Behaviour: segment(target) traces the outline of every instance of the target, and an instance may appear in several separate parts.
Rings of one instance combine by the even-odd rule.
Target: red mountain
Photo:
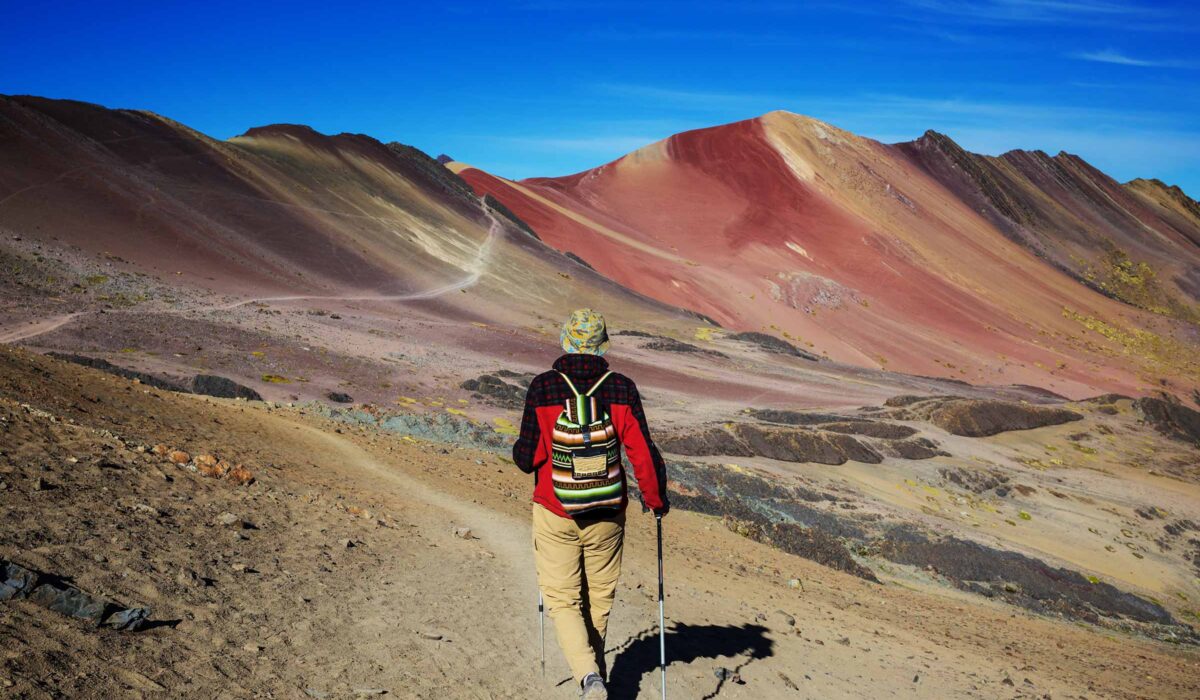
[[[773,112],[755,119],[678,134],[597,168],[570,176],[510,181],[460,163],[448,164],[477,191],[500,199],[552,246],[579,256],[602,273],[649,296],[705,314],[729,329],[778,331],[838,360],[914,373],[954,377],[981,383],[1031,383],[1077,397],[1102,389],[1147,392],[1165,382],[1187,389],[1200,379],[1196,350],[1200,268],[1200,208],[1180,192],[1147,180],[1121,185],[1075,156],[1015,151],[994,159],[969,153],[932,131],[913,143],[886,145],[793,113]]]

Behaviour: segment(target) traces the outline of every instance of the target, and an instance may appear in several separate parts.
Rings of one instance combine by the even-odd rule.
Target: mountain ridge
[[[1145,179],[1120,184],[1074,154],[1014,150],[1000,156],[975,155],[932,129],[910,143],[886,144],[780,109],[755,118],[674,134],[593,169],[563,177],[508,181],[454,160],[443,165],[417,149],[350,132],[327,136],[303,124],[264,124],[223,142],[153,113],[32,97],[0,98],[0,126],[11,135],[5,168],[10,180],[0,194],[0,225],[60,229],[68,242],[161,269],[164,260],[187,259],[181,275],[192,284],[327,294],[415,294],[467,277],[490,290],[483,307],[508,298],[501,313],[520,316],[549,300],[523,279],[529,275],[617,304],[633,302],[640,313],[708,320],[729,330],[773,333],[819,355],[854,365],[989,384],[1031,384],[1077,398],[1104,390],[1149,394],[1166,382],[1186,395],[1200,374],[1194,355],[1200,311],[1200,215],[1183,192]],[[502,206],[513,231],[526,228],[535,236],[501,236],[499,259],[485,263],[486,196]]]
[[[1135,327],[1167,344],[1195,345],[1196,271],[1200,256],[1188,218],[1181,214],[1171,222],[1150,209],[1139,196],[1072,153],[1013,150],[999,156],[974,155],[932,129],[912,142],[885,144],[802,115],[776,110],[755,118],[675,134],[592,169],[565,176],[508,181],[464,165],[451,165],[476,191],[497,197],[557,249],[590,248],[584,258],[622,283],[660,299],[689,299],[701,311],[733,329],[784,332],[844,361],[938,375],[986,377],[998,358],[1027,381],[1060,391],[1104,368],[1121,373],[1117,354],[1147,354],[1137,369],[1110,385],[1147,391],[1160,373],[1194,382],[1197,368],[1189,361],[1171,368],[1170,353],[1103,346],[1119,335],[1136,337]],[[1102,318],[1105,325],[1130,324],[1098,344],[1086,337]],[[632,246],[640,255],[648,250],[675,269],[650,268],[624,252]],[[936,363],[921,358],[916,345],[934,337],[943,339]],[[1065,370],[1081,354],[1089,370]],[[1048,377],[1073,373],[1066,383]],[[892,277],[901,289],[879,284]],[[1038,308],[1032,321],[1021,312]],[[1017,295],[1001,294],[1017,284]],[[907,355],[896,365],[895,350]],[[892,307],[879,315],[876,304]]]

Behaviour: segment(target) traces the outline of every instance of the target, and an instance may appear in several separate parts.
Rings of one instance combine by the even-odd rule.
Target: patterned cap
[[[563,325],[561,333],[561,343],[563,350],[569,353],[578,353],[601,356],[608,350],[610,343],[606,328],[606,324],[602,315],[589,309],[580,309],[573,312],[570,317]]]

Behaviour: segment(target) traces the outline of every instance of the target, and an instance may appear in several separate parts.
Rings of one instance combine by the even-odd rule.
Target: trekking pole
[[[544,626],[544,600],[542,594],[539,589],[538,603],[540,642],[541,652],[540,650],[540,657],[541,674],[544,679],[545,673]]]
[[[658,574],[658,592],[660,643],[660,663],[662,696],[663,700],[667,698],[666,684],[665,639],[664,612],[664,592],[662,514],[656,514],[657,528]]]
[[[545,647],[544,602],[543,594],[540,588],[540,579],[537,584],[538,586],[538,604],[540,651],[540,668],[542,677],[545,678]],[[536,492],[538,480],[536,470],[533,475],[534,487]],[[534,543],[535,561],[537,548],[535,539]]]

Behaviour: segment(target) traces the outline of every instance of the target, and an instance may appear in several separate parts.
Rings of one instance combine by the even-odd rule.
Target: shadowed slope
[[[918,140],[895,146],[947,187],[978,210],[1002,232],[1084,284],[1111,297],[1150,310],[1195,321],[1195,303],[1200,300],[1200,289],[1195,278],[1200,261],[1200,209],[1176,188],[1173,192],[1160,182],[1139,180],[1124,187],[1074,154],[1062,153],[1052,157],[1041,151],[1011,151],[995,158],[968,153],[944,135],[928,132]]]
[[[507,219],[495,217],[464,182],[417,149],[356,134],[323,135],[305,126],[283,124],[256,128],[222,143],[166,118],[144,112],[109,109],[86,103],[20,96],[0,98],[0,226],[132,263],[135,268],[215,291],[281,299],[297,296],[403,300],[437,298],[439,303],[464,307],[469,316],[494,312],[509,319],[527,319],[533,311],[559,314],[570,308],[570,298],[586,297],[621,308],[636,319],[641,313],[666,320],[686,318],[682,312],[629,291],[538,242]],[[477,285],[483,293],[476,296],[448,295]]]

